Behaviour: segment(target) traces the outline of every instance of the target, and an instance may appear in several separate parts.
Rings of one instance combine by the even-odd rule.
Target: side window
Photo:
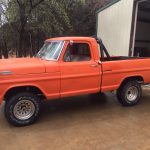
[[[66,62],[75,62],[86,61],[90,61],[91,59],[90,47],[89,46],[87,43],[72,43],[74,44],[69,44],[67,47],[63,60]]]

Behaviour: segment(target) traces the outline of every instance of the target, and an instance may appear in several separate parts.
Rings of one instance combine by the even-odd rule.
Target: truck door
[[[60,63],[61,77],[61,95],[62,97],[66,96],[70,96],[84,94],[95,93],[99,91],[100,91],[101,77],[101,67],[98,63],[94,61],[93,54],[91,50],[90,43],[84,42],[75,41],[72,43],[68,42],[66,48],[62,58],[62,62]]]

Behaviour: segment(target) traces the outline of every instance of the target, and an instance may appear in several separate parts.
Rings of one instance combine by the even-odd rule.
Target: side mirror
[[[98,64],[101,65],[103,63],[100,61],[98,61]]]
[[[70,40],[70,45],[72,46],[74,42],[73,40]]]

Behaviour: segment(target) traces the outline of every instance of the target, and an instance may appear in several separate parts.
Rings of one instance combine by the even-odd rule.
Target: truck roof
[[[56,38],[50,38],[46,40],[46,42],[51,41],[64,41],[75,40],[88,41],[95,41],[95,38],[91,37],[58,37]]]

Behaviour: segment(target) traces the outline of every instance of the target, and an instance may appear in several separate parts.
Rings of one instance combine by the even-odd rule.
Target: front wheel
[[[11,97],[6,103],[5,108],[5,115],[8,121],[9,122],[14,125],[17,126],[24,126],[29,125],[35,122],[39,117],[40,110],[41,106],[41,103],[39,97],[31,93],[24,92],[26,93],[20,93],[16,95]]]
[[[136,81],[127,81],[129,82],[125,82],[118,90],[117,93],[117,97],[120,103],[124,106],[131,106],[135,105],[140,101],[142,94],[142,89],[140,84]]]

